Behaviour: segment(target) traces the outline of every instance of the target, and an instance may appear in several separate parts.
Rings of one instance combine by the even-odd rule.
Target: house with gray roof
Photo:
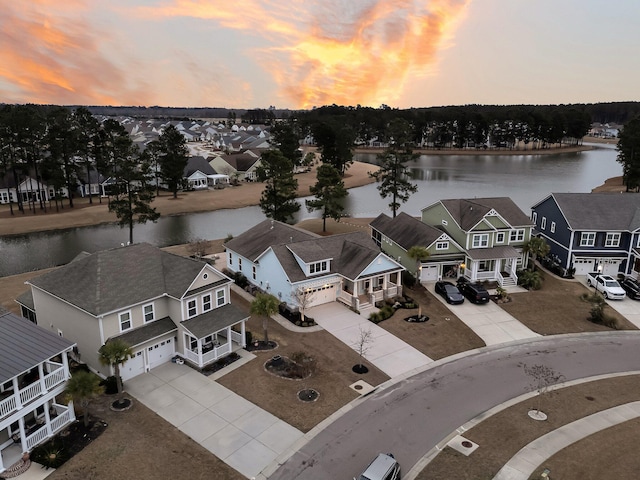
[[[239,153],[222,154],[210,158],[209,163],[213,169],[222,174],[225,174],[231,177],[235,177],[239,180],[253,181],[256,180],[256,170],[261,164],[261,156],[249,150]]]
[[[276,296],[292,310],[301,309],[330,302],[340,301],[357,310],[362,310],[380,301],[400,295],[402,291],[401,274],[404,269],[399,263],[382,253],[366,233],[360,232],[323,237],[281,222],[265,220],[225,244],[227,255],[227,269],[241,273],[258,289]]]
[[[533,223],[525,213],[508,197],[493,197],[489,198],[459,199],[440,200],[422,209],[421,221],[443,232],[464,249],[464,261],[460,266],[460,275],[472,281],[496,281],[502,287],[517,284],[517,271],[527,266],[528,256],[522,249],[531,237]]]
[[[435,281],[441,278],[458,278],[459,268],[465,259],[465,250],[444,231],[422,222],[418,219],[402,212],[393,218],[385,214],[381,214],[370,223],[372,237],[375,242],[385,253],[399,262],[418,280],[422,282]],[[424,247],[429,254],[429,258],[419,261],[410,257],[407,252],[414,246]]]
[[[27,320],[11,313],[0,307],[0,474],[14,472],[13,466],[19,467],[23,452],[30,452],[33,448],[47,440],[75,421],[73,403],[61,403],[60,397],[70,376],[68,356],[72,351],[75,343],[58,335],[50,329],[42,328]]]
[[[615,277],[619,273],[638,277],[640,273],[640,193],[553,193],[532,206],[532,220],[535,224],[536,234],[546,240],[551,249],[551,253],[564,269],[575,268],[575,275],[584,275],[590,272],[601,272]]]
[[[151,245],[142,243],[99,252],[83,257],[27,282],[31,289],[31,299],[37,323],[76,343],[81,360],[102,376],[113,375],[111,368],[100,365],[97,352],[103,344],[118,337],[133,347],[134,355],[121,367],[121,377],[126,380],[179,356],[197,368],[201,368],[245,346],[245,322],[249,316],[230,303],[230,286],[232,280],[205,262],[168,253]]]

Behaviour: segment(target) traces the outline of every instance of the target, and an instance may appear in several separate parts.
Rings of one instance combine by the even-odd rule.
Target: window
[[[541,228],[542,230],[546,229],[546,217],[542,217],[541,224]]]
[[[154,306],[153,304],[143,305],[143,315],[145,323],[153,321],[155,318],[154,310]]]
[[[504,243],[505,237],[505,233],[503,232],[498,232],[496,235],[496,243]]]
[[[238,258],[238,271],[241,271],[242,269],[242,259],[240,258]]]
[[[436,243],[436,250],[447,250],[449,247],[449,242],[447,241],[440,241]]]
[[[311,274],[324,272],[328,271],[328,262],[326,261],[322,261],[320,262],[316,262],[309,265],[309,270]]]
[[[511,230],[510,233],[510,242],[520,242],[524,241],[524,229],[519,229],[517,230]]]
[[[132,328],[131,316],[131,312],[129,311],[119,314],[119,318],[120,330],[121,332]]]
[[[202,296],[202,312],[206,312],[212,309],[212,297],[210,293]]]
[[[537,221],[537,212],[533,212],[532,215],[532,222],[535,224]]]
[[[217,308],[226,304],[226,299],[225,292],[224,288],[216,291],[216,302]]]
[[[188,319],[197,315],[197,303],[195,299],[191,299],[193,300],[188,300],[187,305],[187,309],[188,311],[187,314]]]
[[[620,233],[607,233],[605,243],[605,247],[618,247],[620,243],[620,239],[621,235]]]
[[[473,234],[472,244],[472,248],[483,248],[488,247],[489,234],[475,234],[474,236]]]
[[[228,256],[229,265],[233,265],[233,254],[230,252],[229,251]]]
[[[256,280],[257,276],[257,269],[255,265],[253,265],[252,268],[252,276],[253,280]]]
[[[555,222],[551,222],[551,224],[550,229],[551,233],[555,233],[556,225],[556,223]]]
[[[591,247],[595,245],[595,241],[596,233],[594,232],[583,232],[581,235],[580,242],[580,246],[582,247],[584,246]]]

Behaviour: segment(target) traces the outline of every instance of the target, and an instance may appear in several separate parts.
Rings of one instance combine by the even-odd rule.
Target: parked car
[[[449,304],[462,304],[464,301],[464,297],[456,286],[450,282],[446,281],[438,281],[435,285],[435,292],[442,296]]]
[[[626,292],[622,289],[620,285],[613,277],[594,272],[592,273],[587,273],[586,277],[588,286],[594,286],[595,289],[603,294],[605,298],[612,299],[621,300],[625,298]]]
[[[490,296],[488,292],[483,285],[477,282],[473,283],[462,276],[457,282],[457,286],[461,293],[470,301],[477,304],[484,304],[490,302]]]
[[[354,480],[400,480],[400,466],[392,454],[386,454],[380,453],[369,465],[361,475],[356,479],[354,476]]]
[[[626,277],[620,284],[625,291],[628,297],[636,300],[640,300],[640,282],[632,277]]]

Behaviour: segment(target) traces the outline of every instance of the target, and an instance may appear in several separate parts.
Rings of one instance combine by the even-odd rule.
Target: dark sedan
[[[444,281],[438,281],[435,285],[435,292],[442,296],[449,304],[462,304],[464,301],[464,297],[456,286],[450,282]]]
[[[640,300],[640,282],[633,278],[629,277],[624,279],[624,280],[620,282],[620,286],[624,289],[628,297],[636,300]]]

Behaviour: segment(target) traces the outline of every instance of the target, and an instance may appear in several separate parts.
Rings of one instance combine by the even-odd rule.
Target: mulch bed
[[[30,459],[41,464],[46,468],[58,468],[75,455],[81,451],[102,434],[108,426],[106,422],[96,418],[91,419],[87,427],[85,427],[81,416],[79,419],[49,441],[37,447],[31,452]]]
[[[258,351],[265,351],[272,350],[278,347],[277,342],[273,341],[267,341],[269,342],[261,341],[253,341],[244,348],[249,352]]]
[[[202,368],[201,372],[206,376],[210,375],[233,363],[241,358],[237,353],[233,352],[228,355],[218,360],[217,361]]]
[[[295,380],[301,380],[311,375],[311,369],[305,367],[305,366],[298,363],[285,356],[276,355],[265,363],[265,368],[268,372],[283,378]]]

